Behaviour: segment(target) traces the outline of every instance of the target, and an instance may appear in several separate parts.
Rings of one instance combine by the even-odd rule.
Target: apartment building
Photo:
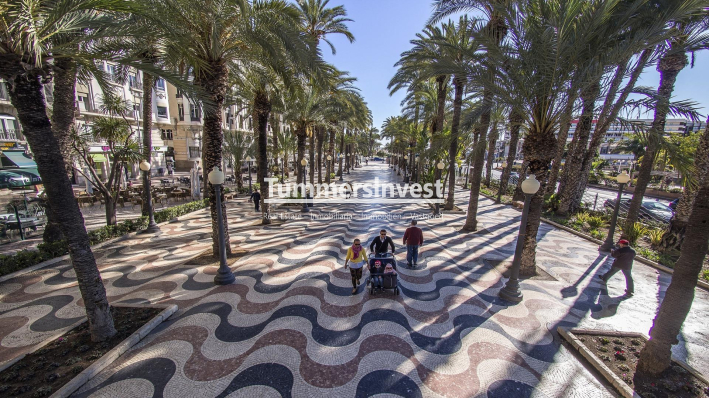
[[[203,111],[200,105],[184,96],[172,85],[158,77],[153,88],[153,101],[152,108],[153,128],[150,132],[153,146],[151,163],[153,175],[167,174],[168,170],[187,171],[196,165],[201,166],[203,123]],[[94,78],[87,83],[77,83],[75,105],[76,127],[92,140],[89,150],[100,176],[106,175],[109,169],[106,143],[91,135],[91,126],[98,117],[107,116],[101,111],[103,91]],[[99,65],[106,73],[112,90],[132,108],[132,117],[128,117],[136,138],[140,143],[146,132],[142,130],[143,116],[142,102],[144,89],[142,72],[135,70],[129,71],[127,81],[118,78],[118,66],[104,61]],[[24,137],[14,107],[10,104],[6,84],[0,80],[0,151],[13,151],[31,152]],[[239,129],[252,134],[252,119],[243,108],[232,105],[225,108],[223,117],[225,129]],[[52,85],[46,85],[45,94],[49,107],[53,104]],[[138,163],[130,167],[129,178],[137,178],[139,174]],[[74,175],[74,183],[85,183],[79,175]],[[82,170],[84,166],[76,163],[76,167]]]

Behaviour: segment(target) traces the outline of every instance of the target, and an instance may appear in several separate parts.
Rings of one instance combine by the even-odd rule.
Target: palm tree
[[[320,40],[325,41],[330,47],[333,54],[337,52],[334,46],[326,37],[333,34],[342,34],[352,43],[356,40],[346,25],[346,22],[352,22],[352,20],[345,17],[348,15],[344,6],[337,6],[332,8],[328,8],[329,0],[298,0],[297,4],[300,10],[301,16],[301,23],[305,32],[319,43]]]
[[[109,21],[112,16],[97,11],[104,10],[111,6],[121,6],[113,2],[102,2],[79,0],[64,0],[59,2],[28,1],[20,2],[5,2],[0,17],[0,75],[8,84],[11,103],[16,109],[26,137],[34,155],[54,215],[68,244],[69,251],[88,319],[92,340],[101,341],[109,338],[116,333],[108,301],[84,225],[83,218],[73,194],[62,149],[47,114],[47,107],[43,92],[43,84],[51,82],[51,73],[58,58],[71,57],[89,37],[82,34],[88,30],[96,31]],[[70,39],[56,43],[51,39],[59,35],[65,35]],[[29,22],[35,29],[26,29]]]
[[[675,264],[671,282],[666,292],[650,332],[650,339],[641,351],[637,366],[636,377],[635,381],[643,377],[659,375],[671,365],[671,347],[678,342],[677,337],[691,307],[697,282],[709,245],[709,178],[709,144],[709,128],[706,128],[702,137],[697,152],[705,155],[695,157],[695,168],[699,178],[697,192],[687,224],[680,257]]]
[[[254,141],[252,136],[241,130],[226,130],[223,132],[224,138],[224,149],[232,164],[236,173],[237,181],[237,186],[240,190],[243,187],[243,183],[241,165],[246,157],[253,155],[254,149]]]
[[[281,0],[268,0],[252,3],[239,0],[217,0],[204,3],[185,0],[151,0],[145,8],[152,10],[144,16],[158,27],[158,38],[165,41],[165,54],[169,55],[175,65],[183,65],[192,76],[197,87],[201,88],[204,108],[204,127],[203,160],[205,189],[208,194],[212,221],[213,252],[215,256],[219,254],[216,197],[206,175],[216,167],[220,167],[222,160],[222,109],[227,95],[230,70],[241,62],[250,62],[263,53],[279,54],[282,49],[291,57],[301,59],[312,57],[316,50],[309,41],[298,32],[299,14],[296,7]],[[226,231],[225,240],[229,242],[226,205],[223,200],[223,220]],[[227,243],[227,252],[231,254],[231,247]]]
[[[637,221],[644,194],[651,177],[654,161],[657,154],[660,138],[664,133],[666,115],[670,112],[670,100],[678,74],[688,65],[687,52],[706,47],[707,40],[703,33],[706,29],[707,19],[702,11],[704,6],[698,2],[686,1],[687,11],[684,18],[680,17],[671,21],[675,35],[670,39],[668,44],[663,45],[663,50],[657,68],[660,73],[660,83],[657,93],[654,118],[648,134],[648,144],[639,171],[635,188],[626,219],[626,227],[632,225]]]

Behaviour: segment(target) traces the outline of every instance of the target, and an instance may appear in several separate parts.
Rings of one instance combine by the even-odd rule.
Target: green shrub
[[[157,223],[162,223],[192,212],[203,209],[209,205],[208,199],[204,199],[202,200],[196,201],[172,207],[155,212],[154,216]]]
[[[653,251],[649,249],[645,248],[639,248],[637,251],[638,254],[643,257],[651,261],[658,262],[659,260],[659,256]]]
[[[595,215],[593,216],[589,216],[586,221],[586,222],[592,230],[596,230],[606,224],[606,222],[605,218],[599,215]]]
[[[647,234],[647,228],[643,224],[639,222],[635,222],[632,227],[627,229],[622,227],[623,236],[629,241],[631,245],[635,245],[640,237]]]
[[[53,258],[49,253],[31,250],[22,250],[13,255],[0,255],[0,275],[5,275],[37,264],[50,259]]]
[[[544,207],[554,212],[558,210],[558,207],[560,203],[560,199],[558,195],[555,193],[545,197],[544,202]]]
[[[665,231],[660,229],[652,228],[654,229],[648,229],[647,233],[647,237],[648,237],[652,247],[657,247],[661,244],[663,236]]]
[[[602,232],[596,229],[592,229],[590,232],[590,235],[594,238],[600,240],[604,240],[605,238],[605,234]]]
[[[708,282],[709,282],[709,270],[703,270],[700,275],[700,279],[702,279]]]
[[[587,222],[591,215],[587,212],[579,212],[574,215],[572,219],[572,223],[577,226],[580,227],[584,226]]]

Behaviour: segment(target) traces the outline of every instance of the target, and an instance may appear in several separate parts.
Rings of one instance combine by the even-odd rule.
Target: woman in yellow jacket
[[[363,271],[364,264],[368,261],[365,250],[362,246],[359,239],[355,239],[352,246],[348,249],[345,264],[345,269],[348,269],[348,264],[351,260],[350,270],[353,287],[352,293],[353,295],[357,293],[357,286],[360,285]]]

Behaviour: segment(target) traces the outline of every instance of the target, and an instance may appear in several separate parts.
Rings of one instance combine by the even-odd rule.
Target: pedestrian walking
[[[345,264],[345,269],[347,269],[349,261],[353,262],[348,266],[350,267],[351,279],[353,287],[352,294],[356,294],[357,290],[357,286],[361,284],[362,273],[364,264],[368,261],[364,248],[362,247],[359,239],[355,239],[352,246],[348,249]]]
[[[410,226],[406,230],[403,237],[403,243],[407,248],[407,266],[411,267],[413,263],[414,268],[417,264],[419,247],[423,244],[423,233],[421,229],[417,227],[417,220],[411,220]]]
[[[610,270],[604,274],[598,276],[605,283],[615,274],[620,271],[624,274],[626,281],[626,296],[633,296],[634,292],[634,284],[631,273],[632,267],[636,253],[629,245],[629,241],[625,239],[621,239],[618,243],[617,247],[611,250],[611,256],[615,259]]]
[[[254,191],[253,191],[250,197],[249,201],[253,201],[255,207],[255,211],[260,211],[260,202],[261,196],[260,191],[256,190]]]

